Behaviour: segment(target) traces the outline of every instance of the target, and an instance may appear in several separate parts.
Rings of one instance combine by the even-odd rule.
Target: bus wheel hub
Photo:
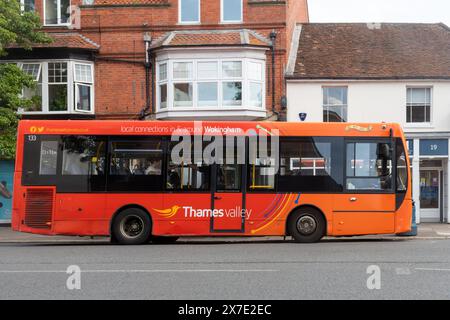
[[[305,235],[307,235],[311,234],[316,230],[317,226],[317,224],[314,218],[310,216],[303,216],[299,218],[297,222],[297,228],[299,232]]]

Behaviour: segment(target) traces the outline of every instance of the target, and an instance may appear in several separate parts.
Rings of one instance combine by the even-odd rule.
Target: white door
[[[420,170],[420,208],[421,220],[425,222],[439,222],[440,220],[441,193],[440,186],[440,169],[427,169],[425,170]]]

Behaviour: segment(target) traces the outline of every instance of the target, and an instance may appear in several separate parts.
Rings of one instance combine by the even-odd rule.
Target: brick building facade
[[[25,71],[34,76],[39,85],[36,90],[24,89],[24,95],[36,97],[36,102],[33,108],[21,111],[25,117],[62,118],[93,117],[100,119],[133,119],[141,117],[161,119],[228,119],[233,120],[284,119],[285,111],[283,100],[285,93],[284,73],[296,24],[308,22],[307,0],[22,0],[26,10],[35,10],[43,18],[44,30],[54,38],[54,42],[48,45],[35,46],[31,52],[12,47],[4,59],[18,63]]]

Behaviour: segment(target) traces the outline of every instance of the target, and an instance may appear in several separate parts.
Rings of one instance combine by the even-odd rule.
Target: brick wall
[[[95,68],[96,89],[95,93],[96,117],[101,118],[130,118],[136,116],[145,104],[145,70],[142,62],[145,58],[143,36],[144,32],[150,32],[154,40],[168,31],[188,29],[234,29],[245,28],[253,30],[267,37],[273,29],[277,32],[276,51],[276,67],[275,74],[276,82],[275,99],[278,110],[280,99],[284,92],[284,71],[293,27],[296,22],[304,22],[307,18],[307,9],[306,0],[244,0],[243,15],[244,22],[240,24],[220,24],[220,0],[201,0],[201,25],[178,25],[178,0],[95,0],[94,6],[81,6],[81,29],[76,31],[81,33],[101,46]],[[272,106],[272,87],[268,77],[267,84],[266,106],[269,110]],[[271,50],[267,51],[267,73],[271,76]],[[106,59],[119,59],[137,61],[137,63],[113,62]],[[43,14],[42,0],[36,0],[36,9]],[[72,4],[81,4],[81,0],[72,0]],[[53,28],[49,31],[60,31],[68,29]]]

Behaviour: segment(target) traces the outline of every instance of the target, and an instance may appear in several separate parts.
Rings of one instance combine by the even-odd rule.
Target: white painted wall
[[[323,103],[322,86],[348,86],[348,122],[395,122],[401,124],[406,134],[414,137],[413,180],[413,187],[414,199],[417,205],[417,222],[420,222],[420,206],[419,195],[420,191],[419,180],[419,139],[428,137],[437,138],[448,138],[450,133],[450,81],[335,81],[303,81],[287,80],[287,98],[288,102],[287,115],[287,120],[293,122],[300,122],[299,113],[308,113],[305,122],[323,122]],[[431,124],[406,124],[406,99],[408,87],[432,87]],[[447,215],[447,220],[450,224],[450,199],[449,195],[450,175],[450,157],[443,161],[444,177],[444,211]]]
[[[450,81],[379,81],[329,81],[305,82],[287,81],[287,97],[288,101],[287,116],[287,121],[300,121],[298,115],[301,111],[307,113],[306,122],[323,122],[322,91],[322,86],[348,86],[348,122],[394,122],[401,123],[404,128],[405,132],[435,132],[450,131]],[[432,88],[431,124],[412,125],[406,123],[406,103],[407,87],[416,87],[424,86]]]

